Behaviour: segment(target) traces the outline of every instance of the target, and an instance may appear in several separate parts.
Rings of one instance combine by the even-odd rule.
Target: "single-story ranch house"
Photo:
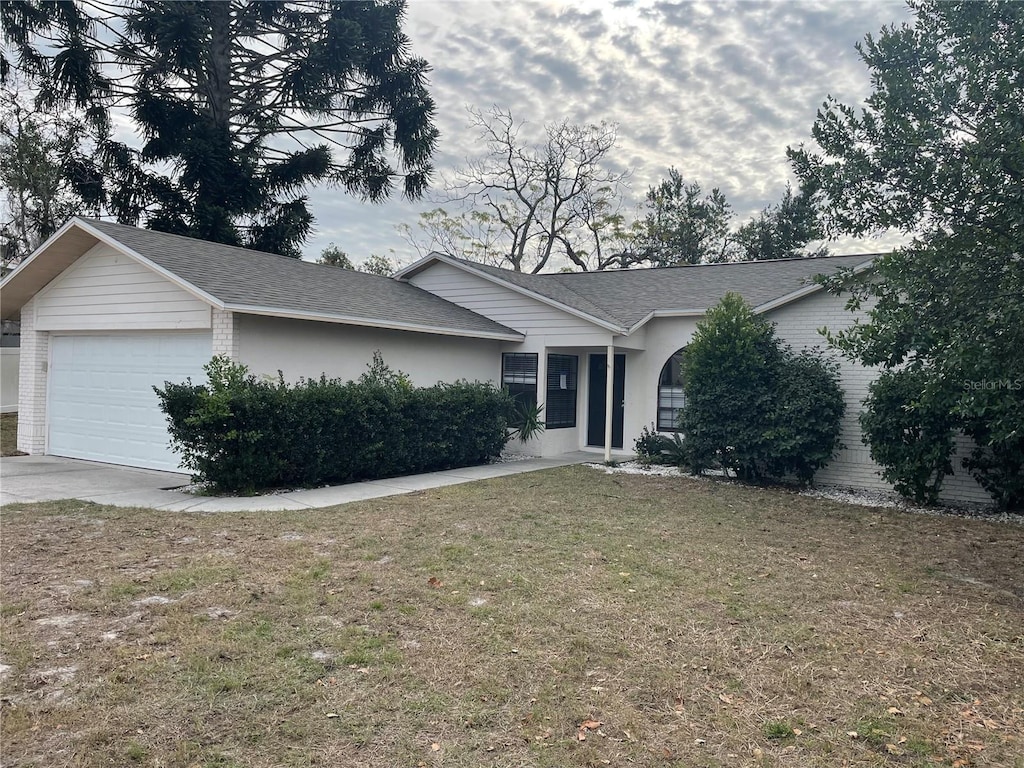
[[[498,382],[542,404],[547,429],[525,449],[544,456],[579,450],[594,450],[596,459],[628,452],[645,424],[670,431],[683,398],[678,360],[705,311],[732,290],[775,323],[779,337],[796,348],[826,346],[819,328],[841,329],[854,322],[842,299],[824,292],[812,277],[844,268],[869,269],[869,255],[582,273],[525,275],[440,254],[432,254],[388,278],[102,221],[74,218],[0,283],[1,316],[21,320],[18,449],[31,454],[50,454],[153,469],[179,469],[152,387],[168,380],[203,379],[203,365],[214,355],[226,355],[262,375],[357,378],[378,349],[386,362],[420,385],[463,379]],[[840,379],[848,400],[841,453],[815,480],[818,484],[885,489],[861,439],[857,417],[873,371],[843,360]],[[963,472],[947,480],[945,491],[950,499],[987,502],[988,496]]]

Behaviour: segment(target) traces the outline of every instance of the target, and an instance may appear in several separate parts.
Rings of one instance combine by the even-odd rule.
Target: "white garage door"
[[[180,468],[179,458],[170,451],[165,418],[152,387],[168,381],[180,382],[189,377],[196,383],[206,380],[202,367],[211,358],[211,335],[207,333],[148,333],[113,335],[52,336],[48,399],[49,435],[47,450],[50,454],[153,469],[176,470]]]

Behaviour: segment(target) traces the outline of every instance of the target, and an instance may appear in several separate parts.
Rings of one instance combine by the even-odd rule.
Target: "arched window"
[[[658,431],[679,431],[678,419],[684,403],[684,388],[682,366],[685,352],[685,348],[679,350],[671,356],[662,369],[659,379],[658,398],[657,427]]]

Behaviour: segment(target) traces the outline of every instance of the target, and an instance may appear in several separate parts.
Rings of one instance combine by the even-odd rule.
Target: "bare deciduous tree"
[[[532,145],[519,137],[523,126],[506,110],[495,107],[485,112],[469,108],[471,125],[476,128],[485,151],[444,181],[444,190],[436,198],[441,206],[420,216],[418,233],[407,226],[400,229],[418,251],[437,250],[522,272],[539,273],[547,268],[569,266],[582,270],[598,270],[621,265],[621,248],[614,247],[625,238],[621,205],[628,172],[609,169],[606,164],[618,138],[614,124],[578,125],[564,120],[544,126],[544,142]]]

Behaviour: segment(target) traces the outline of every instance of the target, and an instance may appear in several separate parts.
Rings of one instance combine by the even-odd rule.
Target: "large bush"
[[[181,452],[184,465],[200,480],[221,490],[246,492],[273,487],[303,487],[377,478],[479,464],[498,455],[507,440],[509,396],[489,384],[462,382],[415,389],[405,376],[392,371],[376,356],[369,372],[353,383],[323,377],[288,385],[282,379],[268,380],[252,376],[245,367],[218,356],[207,365],[208,384],[170,383],[156,391],[168,420],[172,446]]]
[[[1024,508],[1024,403],[1017,380],[995,381],[991,386],[957,387],[917,360],[909,367],[884,371],[872,385],[860,419],[872,457],[882,468],[882,475],[899,493],[920,503],[937,504],[944,478],[952,474],[956,434],[962,433],[972,439],[974,445],[969,456],[963,458],[962,463],[991,496],[999,508],[1012,511]],[[987,406],[984,398],[995,402]]]
[[[846,408],[835,365],[808,350],[797,354],[777,341],[772,324],[752,312],[739,295],[729,293],[701,322],[684,358],[685,403],[680,419],[692,468],[696,473],[716,465],[733,471],[744,480],[756,481],[793,478],[809,483],[815,471],[828,463],[837,449],[841,418]]]
[[[949,405],[943,397],[925,395],[929,376],[922,371],[913,369],[886,370],[871,385],[860,420],[872,459],[882,467],[882,477],[894,487],[897,492],[920,503],[936,503],[943,478],[954,471],[950,458],[954,448],[953,434],[954,422]]]

